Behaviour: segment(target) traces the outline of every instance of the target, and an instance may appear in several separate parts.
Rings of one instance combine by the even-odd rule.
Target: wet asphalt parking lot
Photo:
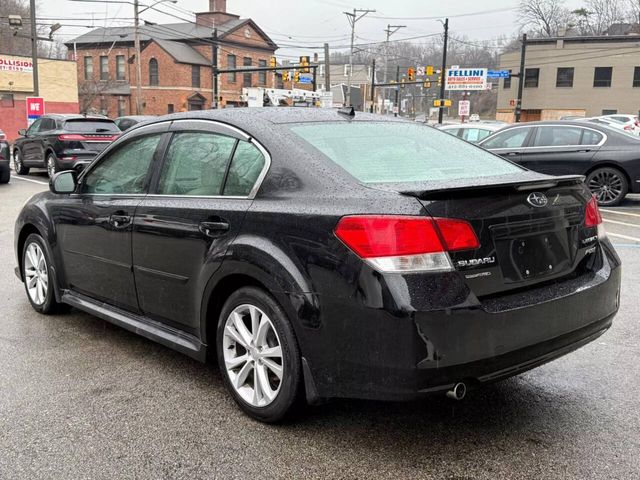
[[[638,306],[640,299],[640,197],[631,197],[620,207],[604,210],[605,225],[624,263],[621,309],[611,330],[591,344],[563,358],[515,378],[471,392],[464,401],[456,403],[440,396],[416,403],[385,403],[358,401],[340,401],[308,409],[292,423],[276,426],[262,425],[244,416],[225,392],[217,366],[202,364],[75,309],[61,316],[40,316],[31,309],[21,284],[14,275],[13,223],[22,205],[32,194],[47,188],[45,175],[35,173],[0,186],[0,461],[0,479],[320,478],[521,479],[640,479],[640,336]]]

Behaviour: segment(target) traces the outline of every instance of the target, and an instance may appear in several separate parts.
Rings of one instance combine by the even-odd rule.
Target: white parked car
[[[598,117],[586,118],[585,121],[586,121],[603,125],[616,130],[623,131],[632,135],[636,134],[623,123],[613,119],[600,116],[602,117]]]
[[[638,115],[628,114],[613,114],[609,115],[605,115],[599,118],[610,120],[614,120],[623,124],[624,126],[624,130],[630,133],[633,133],[640,136],[640,121]]]
[[[475,123],[451,125],[444,125],[437,127],[441,130],[472,143],[477,143],[507,125],[506,124],[496,123],[479,123],[475,122]]]

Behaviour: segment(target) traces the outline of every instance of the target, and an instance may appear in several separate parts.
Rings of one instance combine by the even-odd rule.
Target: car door
[[[509,160],[519,163],[521,159],[522,153],[530,138],[533,127],[527,126],[517,126],[499,132],[479,144],[484,148]]]
[[[46,167],[45,150],[48,143],[48,136],[52,134],[56,129],[56,121],[52,118],[42,117],[38,131],[34,138],[33,144],[32,161],[35,166]]]
[[[39,151],[37,143],[39,139],[38,133],[43,120],[41,117],[35,121],[28,129],[25,136],[19,140],[19,147],[21,151],[23,164],[26,166],[33,166],[38,157],[38,151]]]
[[[131,246],[133,220],[135,211],[147,192],[153,166],[161,149],[163,134],[168,129],[169,123],[148,128],[106,152],[80,177],[77,192],[52,208],[52,215],[57,226],[57,237],[62,258],[66,283],[70,289],[90,297],[133,312],[139,311],[134,282]]]
[[[603,137],[598,131],[577,126],[565,125],[546,125],[537,127],[528,147],[524,149],[520,161],[523,166],[532,170],[552,175],[559,175],[584,173],[589,162],[598,149]]]
[[[239,131],[218,123],[199,121],[184,121],[173,124],[171,139],[153,192],[142,201],[135,215],[133,237],[133,256],[136,284],[141,310],[149,317],[192,333],[197,333],[200,323],[200,309],[205,287],[212,275],[220,266],[228,246],[239,233],[247,210],[252,203],[253,187],[267,165],[267,153]]]

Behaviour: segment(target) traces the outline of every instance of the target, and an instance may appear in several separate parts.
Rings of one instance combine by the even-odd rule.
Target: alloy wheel
[[[596,197],[599,203],[608,204],[613,203],[622,195],[623,189],[623,180],[616,172],[609,170],[601,170],[596,173],[589,181],[588,187]]]
[[[39,306],[44,304],[46,300],[48,291],[48,269],[45,256],[43,250],[37,243],[33,242],[27,246],[24,258],[24,272],[27,289],[29,296],[33,303]]]
[[[223,343],[225,368],[231,385],[238,394],[245,402],[254,407],[264,407],[273,402],[279,393],[285,368],[280,340],[272,322],[262,310],[253,305],[243,304],[235,308],[228,317],[224,326]]]
[[[17,173],[18,172],[22,169],[22,165],[20,155],[18,152],[15,152],[14,155],[14,169]]]
[[[55,159],[54,159],[52,155],[49,155],[47,159],[47,172],[49,177],[51,178],[55,175],[56,171]]]

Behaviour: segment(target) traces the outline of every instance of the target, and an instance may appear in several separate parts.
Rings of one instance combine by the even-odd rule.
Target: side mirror
[[[53,193],[58,194],[70,194],[75,192],[77,185],[76,172],[71,170],[60,172],[54,175],[50,182],[50,189]]]
[[[26,129],[20,129],[19,131],[18,129],[18,134],[21,136],[26,136],[27,132]]]

